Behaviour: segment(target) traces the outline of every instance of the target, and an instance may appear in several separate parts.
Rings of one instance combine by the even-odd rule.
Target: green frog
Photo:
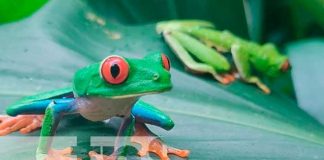
[[[264,93],[269,94],[271,91],[254,72],[270,77],[277,77],[282,73],[287,71],[290,67],[288,59],[285,55],[281,54],[273,44],[269,43],[262,45],[260,45],[254,42],[245,40],[225,30],[223,31],[217,30],[213,24],[207,21],[197,20],[171,20],[157,23],[156,28],[157,32],[163,35],[164,39],[177,56],[183,63],[189,71],[196,73],[209,73],[218,81],[223,84],[228,84],[234,81],[238,77],[242,79],[245,82],[257,85]],[[229,51],[232,55],[238,74],[230,72],[232,68],[229,62],[222,53],[228,53]]]
[[[78,114],[91,121],[103,121],[115,117],[123,117],[123,122],[119,128],[114,151],[111,155],[102,155],[92,151],[89,152],[89,156],[98,160],[102,160],[115,159],[119,157],[118,149],[125,143],[122,136],[132,136],[129,141],[141,144],[141,148],[138,153],[139,156],[145,156],[150,152],[154,153],[163,160],[169,160],[168,154],[174,154],[182,157],[186,157],[190,154],[188,150],[182,150],[167,146],[154,134],[149,129],[146,124],[158,126],[164,129],[169,130],[174,127],[174,123],[170,117],[158,109],[139,99],[143,95],[159,93],[170,90],[172,87],[170,71],[170,62],[168,58],[165,54],[157,53],[152,53],[142,59],[133,59],[115,55],[109,56],[100,62],[89,65],[79,70],[75,73],[71,87],[46,92],[31,96],[27,96],[7,107],[6,111],[9,116],[0,116],[0,135],[4,136],[16,131],[26,134],[41,128],[41,136],[36,153],[36,160],[66,160],[73,159],[68,156],[73,152],[71,147],[61,150],[56,150],[51,148],[52,139],[60,121],[65,116],[73,114]]]

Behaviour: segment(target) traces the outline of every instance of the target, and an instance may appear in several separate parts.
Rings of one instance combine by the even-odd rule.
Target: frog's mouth
[[[110,97],[108,98],[115,99],[121,99],[125,98],[138,97],[147,95],[156,94],[168,91],[172,89],[172,86],[169,86],[162,89],[153,91],[145,91],[132,94],[124,95],[119,95]]]

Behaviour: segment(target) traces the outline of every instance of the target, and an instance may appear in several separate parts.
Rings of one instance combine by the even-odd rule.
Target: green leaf
[[[322,28],[324,28],[324,21],[322,16],[324,13],[324,0],[297,0],[296,2],[295,0],[296,5],[298,5],[302,7],[313,16],[311,17],[314,18],[319,25],[321,25]]]
[[[320,80],[324,79],[322,67],[324,53],[322,52],[324,49],[324,39],[309,39],[292,43],[287,46],[287,51],[290,57],[290,61],[294,67],[292,71],[292,75],[294,80],[294,84],[297,95],[299,106],[308,112],[319,120],[324,125],[324,116],[323,118],[324,110],[324,100],[322,97],[322,93],[324,89],[324,82]]]
[[[2,23],[9,22],[21,19],[30,15],[42,6],[48,1],[46,0],[14,0],[16,1],[8,0],[0,0],[0,24]]]
[[[247,22],[250,39],[254,41],[259,42],[261,41],[263,28],[262,28],[264,16],[263,13],[264,8],[264,4],[263,0],[243,0],[245,13]]]
[[[141,6],[130,1],[97,1],[93,3],[85,1],[58,1],[51,1],[33,16],[22,21],[0,26],[0,43],[1,49],[0,68],[1,72],[0,99],[1,110],[4,111],[5,106],[23,96],[43,91],[71,85],[72,76],[76,70],[88,64],[98,61],[111,54],[118,54],[130,57],[142,57],[152,51],[160,51],[165,53],[170,57],[172,64],[172,78],[174,85],[173,91],[161,94],[146,96],[142,98],[165,111],[173,118],[176,124],[175,128],[168,132],[156,127],[151,127],[155,133],[161,136],[166,143],[176,147],[190,149],[191,151],[190,159],[301,159],[324,159],[324,127],[298,107],[294,100],[275,92],[270,95],[265,95],[255,87],[238,81],[228,86],[223,86],[208,76],[198,76],[187,73],[182,64],[169,49],[160,36],[154,32],[155,24],[142,24],[151,20],[158,20],[160,17],[151,17],[155,10],[161,6],[155,1],[143,3],[147,10],[140,12]],[[92,123],[81,118],[66,119],[59,127],[57,134],[67,136],[78,136],[78,146],[75,152],[82,157],[86,157],[89,150],[89,136],[115,135],[115,131],[101,123]],[[36,143],[19,143],[8,141],[2,141],[0,153],[2,159],[32,159]],[[174,4],[167,2],[168,6],[176,9],[175,13],[171,13],[170,18],[180,13],[187,18],[196,18],[190,11],[194,11],[199,15],[206,12],[202,7],[194,8],[195,1],[187,0],[181,6],[179,1]],[[223,6],[216,6],[224,9],[207,13],[212,18],[219,19],[228,13]],[[134,15],[138,25],[120,24],[115,20],[125,18]],[[237,21],[236,16],[243,10],[241,5],[241,10],[228,17],[228,21]],[[119,6],[123,4],[124,10],[109,10],[113,6]],[[202,1],[206,4],[219,4],[224,1]],[[229,23],[232,28],[243,25]],[[158,6],[149,8],[150,3]],[[37,136],[37,132],[30,136]],[[237,11],[235,7],[231,12]],[[105,151],[111,151],[110,147]],[[141,21],[143,15],[145,20]]]

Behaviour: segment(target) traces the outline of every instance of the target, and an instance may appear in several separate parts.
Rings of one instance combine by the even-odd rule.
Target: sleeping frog
[[[226,30],[222,31],[216,30],[213,24],[209,22],[200,20],[172,20],[160,22],[156,25],[157,32],[162,34],[165,40],[177,56],[184,64],[188,70],[197,73],[209,73],[222,84],[228,84],[235,80],[237,76],[231,73],[231,67],[229,61],[220,53],[227,52],[231,52],[239,77],[245,82],[257,85],[264,93],[269,94],[270,90],[260,79],[255,72],[270,77],[277,77],[283,72],[287,71],[290,67],[287,56],[281,54],[273,44],[269,43],[262,45],[242,39]]]

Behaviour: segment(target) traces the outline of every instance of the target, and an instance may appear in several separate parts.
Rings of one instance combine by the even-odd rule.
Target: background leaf
[[[292,71],[292,75],[294,78],[294,84],[298,100],[299,106],[308,112],[315,117],[323,124],[324,120],[323,113],[324,115],[324,100],[322,97],[322,93],[324,89],[324,82],[322,81],[323,77],[322,63],[324,59],[324,53],[322,52],[324,49],[324,39],[309,39],[289,44],[287,47],[287,51],[290,56],[290,60],[294,68]]]
[[[263,16],[264,5],[264,1],[262,0],[243,0],[245,13],[246,17],[247,23],[250,39],[257,42],[261,41],[263,28],[263,22],[264,14]]]
[[[7,105],[22,96],[70,85],[73,74],[77,69],[94,62],[100,60],[110,54],[118,54],[130,57],[142,57],[152,51],[160,51],[165,53],[170,57],[172,64],[172,79],[175,86],[171,92],[143,97],[144,100],[157,106],[168,113],[175,121],[176,127],[169,132],[153,127],[154,132],[161,136],[168,143],[177,147],[191,149],[190,159],[318,159],[324,159],[324,127],[318,122],[298,107],[294,99],[275,91],[270,95],[265,95],[255,87],[238,81],[228,86],[224,86],[218,83],[209,76],[198,76],[187,73],[182,65],[155,31],[155,24],[150,22],[171,18],[201,18],[211,20],[221,28],[227,28],[244,37],[248,35],[244,14],[243,3],[239,1],[202,1],[198,6],[197,1],[169,1],[161,5],[162,1],[113,1],[72,1],[55,0],[48,3],[31,17],[21,21],[0,26],[0,35],[1,53],[0,66],[1,72],[0,101],[1,111]],[[99,135],[115,135],[114,131],[102,123],[92,123],[78,117],[72,117],[61,124],[58,131],[58,135],[71,136],[78,136],[78,143],[77,152],[79,156],[86,157],[89,146],[89,137]],[[3,141],[2,144],[7,148],[0,151],[1,159],[20,158],[32,158],[34,152],[26,152],[33,149],[33,143],[22,143],[18,145],[9,145],[15,142]],[[175,11],[161,13],[159,9],[165,7]],[[36,132],[30,136],[35,136],[40,133]],[[20,146],[25,149],[19,151]],[[108,147],[107,152],[112,150]]]
[[[324,30],[321,16],[323,15],[323,0],[274,0],[270,1],[264,1],[264,12],[263,31],[263,36],[262,40],[265,42],[270,41],[278,45],[283,46],[285,43],[308,37],[316,37],[324,35]]]
[[[32,14],[34,12],[47,2],[47,0],[32,0],[34,1],[26,0],[17,0],[13,1],[7,0],[0,0],[0,24],[2,23],[14,21],[25,17]]]

